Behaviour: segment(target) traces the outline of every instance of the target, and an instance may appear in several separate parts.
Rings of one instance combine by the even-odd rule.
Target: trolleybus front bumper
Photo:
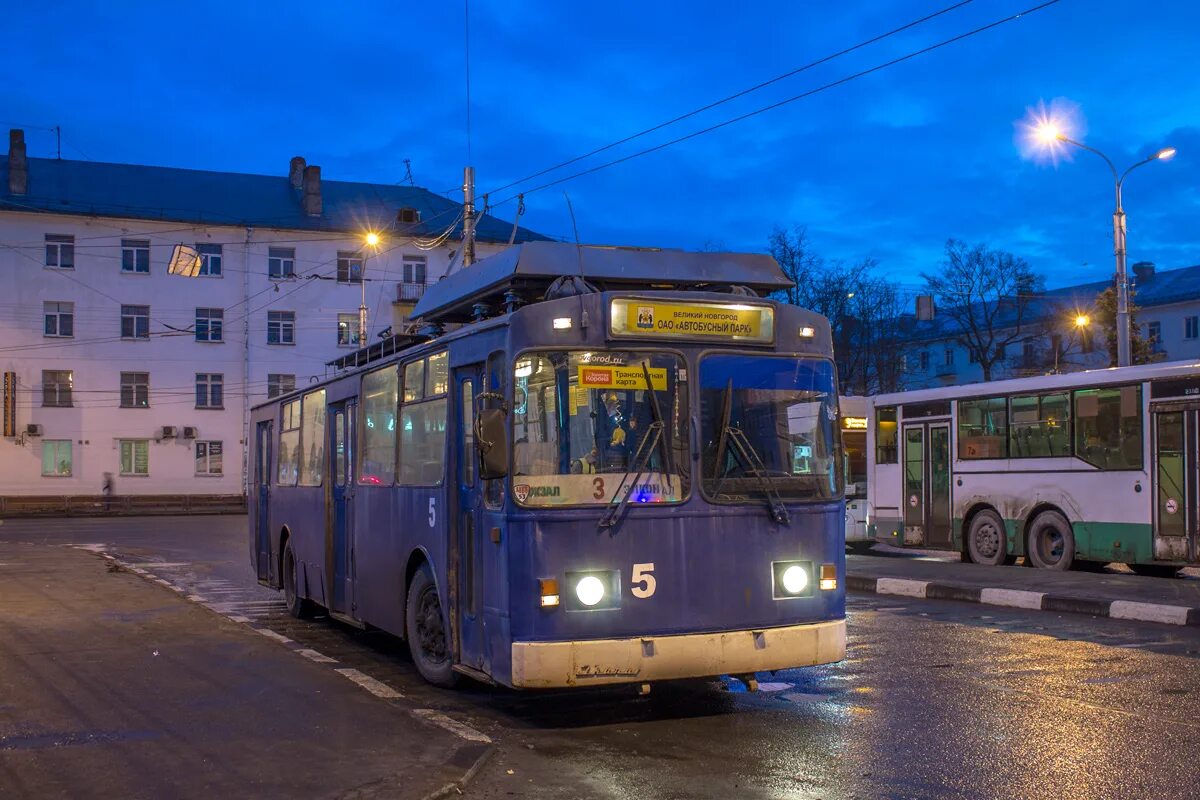
[[[742,674],[830,663],[843,659],[846,647],[845,619],[791,626],[710,633],[651,636],[633,638],[545,642],[513,642],[512,647],[512,686],[519,688],[575,687],[619,683],[642,683],[673,679],[708,677],[725,674]]]

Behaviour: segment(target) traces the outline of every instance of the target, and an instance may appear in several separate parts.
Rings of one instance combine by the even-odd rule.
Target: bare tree
[[[780,299],[795,305],[806,305],[802,301],[814,276],[822,267],[823,261],[813,250],[805,226],[795,225],[790,231],[776,225],[769,236],[768,241],[770,254],[776,259],[786,276],[793,281],[794,286],[783,291]]]
[[[946,258],[939,272],[922,275],[929,291],[937,300],[939,312],[955,322],[955,338],[982,367],[984,381],[991,380],[996,366],[1004,357],[1008,346],[1028,338],[1038,327],[1034,306],[1034,293],[1042,289],[1043,282],[1023,258],[1004,251],[991,249],[984,244],[970,245],[950,238],[945,247]]]

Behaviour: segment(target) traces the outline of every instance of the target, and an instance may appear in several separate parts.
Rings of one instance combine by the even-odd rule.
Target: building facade
[[[1096,320],[1095,298],[1112,284],[1108,282],[1096,282],[1044,291],[1029,300],[1020,331],[1001,323],[996,329],[1003,339],[1013,332],[1018,334],[993,368],[992,379],[1028,376],[1106,367],[1109,363],[1105,332]],[[1200,360],[1200,265],[1160,271],[1152,263],[1140,262],[1133,267],[1137,327],[1150,344],[1155,358],[1161,361]],[[931,320],[907,319],[902,327],[905,332],[903,388],[913,389],[981,382],[984,378],[982,367],[957,337],[957,323],[946,313],[939,313]],[[1089,318],[1086,326],[1075,325],[1080,315]]]
[[[416,187],[323,181],[319,169],[297,158],[277,177],[25,157],[21,133],[14,130],[0,180],[0,369],[5,379],[5,431],[0,443],[0,497],[101,495],[107,479],[116,495],[242,495],[245,484],[245,431],[251,405],[327,375],[326,363],[360,346],[360,305],[367,306],[366,344],[401,328],[426,285],[461,265],[461,204]],[[477,257],[487,256],[510,243],[547,238],[485,215],[477,219]],[[198,277],[168,275],[168,263],[177,244],[193,248],[202,258]],[[380,237],[374,247],[365,243],[368,232]]]

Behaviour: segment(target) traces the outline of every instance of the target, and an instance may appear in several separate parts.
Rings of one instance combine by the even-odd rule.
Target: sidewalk
[[[380,701],[333,671],[92,554],[68,547],[0,543],[0,796],[47,798],[378,797],[424,798],[460,780],[481,755],[479,745],[472,746],[442,728],[422,721],[401,701]]]
[[[1037,610],[1077,613],[1171,624],[1200,625],[1200,580],[1193,577],[1165,579],[1107,572],[1057,572],[1017,566],[992,567],[912,555],[911,554],[847,555],[847,589],[854,591],[981,603]]]

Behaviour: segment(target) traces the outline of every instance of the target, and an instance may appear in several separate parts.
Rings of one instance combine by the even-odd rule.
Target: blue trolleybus
[[[331,362],[337,376],[259,405],[252,411],[250,552],[260,582],[282,590],[293,616],[320,612],[353,625],[376,627],[407,639],[416,666],[427,681],[449,687],[462,675],[517,688],[637,684],[730,674],[752,680],[754,673],[838,661],[845,655],[844,499],[835,372],[827,320],[802,309],[758,298],[789,285],[775,261],[765,256],[583,247],[539,242],[513,247],[433,284],[413,310],[422,334],[394,337]]]

